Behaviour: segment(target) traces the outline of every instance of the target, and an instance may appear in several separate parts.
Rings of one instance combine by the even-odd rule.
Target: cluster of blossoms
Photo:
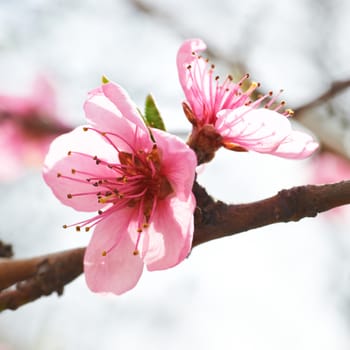
[[[283,102],[271,109],[276,99],[272,97],[272,92],[260,97],[254,101],[249,98],[259,85],[254,81],[246,91],[241,90],[242,84],[249,76],[245,75],[238,83],[234,83],[229,75],[224,82],[220,84],[219,77],[214,76],[214,66],[209,64],[207,60],[198,54],[207,48],[201,39],[192,39],[184,42],[178,51],[177,63],[179,79],[188,102],[183,104],[185,113],[192,125],[193,129],[188,144],[196,151],[199,163],[206,162],[212,159],[216,150],[222,146],[228,149],[238,151],[245,151],[249,150],[261,153],[266,153],[286,158],[301,159],[308,157],[318,148],[318,144],[307,134],[292,129],[291,125],[287,117],[293,113],[290,109],[281,113],[277,112],[284,106]]]
[[[236,85],[229,76],[221,85],[213,75],[213,67],[197,53],[206,47],[200,39],[185,41],[178,53],[177,62],[180,81],[187,99],[183,110],[194,127],[187,145],[176,137],[156,128],[140,115],[139,111],[127,94],[120,86],[112,82],[107,82],[90,93],[84,106],[87,124],[59,137],[52,143],[45,161],[44,179],[61,202],[77,210],[96,212],[91,218],[73,225],[78,231],[94,229],[93,235],[85,255],[84,264],[86,281],[91,291],[121,294],[134,287],[141,275],[144,265],[151,271],[165,269],[175,266],[187,257],[191,249],[194,228],[193,217],[196,202],[192,190],[197,165],[209,161],[219,147],[223,146],[231,150],[244,151],[250,150],[290,158],[306,158],[319,146],[307,134],[292,130],[287,113],[277,113],[281,105],[271,110],[273,100],[260,107],[270,95],[251,101],[250,97],[257,85],[253,83],[244,93],[240,87],[246,76]]]
[[[13,179],[21,173],[22,168],[26,165],[37,165],[41,164],[52,140],[60,134],[67,132],[70,129],[58,117],[56,110],[56,102],[54,90],[52,86],[46,78],[42,76],[38,76],[33,85],[32,89],[32,93],[27,96],[17,96],[2,94],[0,96],[0,146],[1,150],[0,155],[0,163],[7,165],[0,168],[0,181],[8,181]]]

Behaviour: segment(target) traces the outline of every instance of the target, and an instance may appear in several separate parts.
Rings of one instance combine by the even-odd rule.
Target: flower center
[[[138,235],[134,255],[138,254],[137,248],[141,232],[149,226],[159,201],[164,199],[173,192],[173,188],[162,171],[161,156],[161,152],[155,143],[150,151],[140,150],[135,150],[129,145],[132,152],[118,151],[119,163],[110,163],[97,157],[82,153],[72,151],[68,152],[68,157],[75,154],[83,157],[87,157],[94,161],[96,165],[110,169],[111,175],[105,176],[98,175],[99,172],[91,173],[77,169],[71,169],[72,176],[67,176],[58,172],[57,176],[63,179],[91,184],[92,191],[81,193],[70,193],[66,195],[70,199],[80,196],[96,196],[97,202],[105,205],[103,209],[98,211],[98,215],[84,221],[71,225],[63,225],[64,228],[75,226],[77,231],[80,231],[82,226],[87,231],[101,221],[118,210],[125,207],[134,208],[137,212],[137,231]],[[92,129],[100,134],[110,141],[107,133],[102,133],[94,129]],[[113,247],[102,253],[106,255]]]

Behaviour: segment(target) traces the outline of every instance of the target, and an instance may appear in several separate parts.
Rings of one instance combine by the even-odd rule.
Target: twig
[[[6,244],[0,240],[0,258],[9,258],[13,256],[12,244]]]
[[[49,295],[56,291],[58,295],[62,295],[64,286],[69,283],[77,277],[83,272],[83,259],[85,248],[78,248],[31,259],[19,260],[0,259],[0,280],[2,288],[12,285],[13,281],[17,282],[15,289],[8,289],[0,292],[0,311],[7,309],[14,310],[27,303],[35,300],[45,295]]]
[[[350,79],[345,80],[341,81],[336,81],[332,82],[328,90],[312,100],[302,105],[295,109],[294,110],[295,114],[295,118],[298,118],[298,114],[299,115],[307,110],[315,107],[321,104],[326,102],[337,95],[338,94],[342,92],[346,89],[350,87]]]

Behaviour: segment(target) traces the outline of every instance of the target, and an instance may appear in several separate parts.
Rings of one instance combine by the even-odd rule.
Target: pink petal
[[[119,136],[108,135],[115,145],[122,150],[130,152],[132,151],[132,147],[142,149],[146,147],[151,148],[151,140],[148,131],[138,116],[137,125],[130,119],[125,116],[104,94],[100,88],[90,92],[88,99],[84,104],[84,108],[88,122],[94,127],[102,131],[108,131]],[[139,125],[141,121],[142,128]]]
[[[279,146],[272,154],[278,156],[286,158],[295,159],[303,159],[309,157],[319,146],[319,144],[313,140],[311,136],[305,133],[298,131],[292,131],[289,136],[285,139],[283,141]]]
[[[10,122],[5,122],[1,125],[0,140],[0,162],[3,166],[0,167],[0,181],[7,181],[14,180],[22,174],[23,168],[23,154],[25,151],[25,141],[22,135],[18,131],[14,124]]]
[[[203,59],[199,59],[197,53],[206,49],[205,43],[199,39],[189,39],[182,44],[177,55],[177,64],[179,80],[183,89],[186,98],[189,103],[194,114],[198,120],[203,120],[206,115],[212,115],[213,106],[212,101],[213,96],[216,94],[214,85],[212,82],[212,77],[207,68],[207,62]],[[189,70],[189,65],[192,68]]]
[[[177,56],[177,64],[179,79],[187,98],[187,94],[189,86],[188,71],[187,67],[193,63],[193,61],[197,59],[193,54],[206,49],[205,43],[200,39],[189,39],[184,41],[179,50]]]
[[[105,95],[118,109],[121,112],[122,116],[134,124],[139,128],[146,132],[148,131],[138,111],[136,106],[129,96],[127,92],[121,87],[117,83],[110,82],[102,85],[102,90]]]
[[[346,159],[331,152],[323,151],[316,156],[312,161],[311,166],[311,183],[323,184],[336,182],[350,179],[350,162]]]
[[[247,149],[262,153],[272,153],[279,145],[291,132],[291,126],[289,120],[284,116],[276,112],[264,108],[256,109],[252,109],[248,107],[242,107],[231,110],[223,110],[217,113],[217,119],[215,127],[223,138],[224,143],[232,143],[237,144]]]
[[[181,201],[176,197],[168,198],[159,202],[151,224],[147,232],[143,233],[147,236],[147,251],[144,252],[144,261],[149,271],[166,269],[174,266],[181,262],[189,253],[191,249],[193,234],[193,213],[195,206],[195,200],[193,195],[190,195],[187,201]]]
[[[97,165],[95,160],[91,159],[96,155],[99,159],[108,161],[114,163],[119,163],[118,154],[114,148],[105,142],[98,134],[91,130],[83,131],[83,127],[75,128],[72,132],[60,136],[53,141],[45,160],[44,165],[43,175],[46,182],[61,202],[78,210],[85,211],[94,211],[101,208],[101,204],[98,203],[96,194],[79,196],[71,198],[67,198],[67,194],[87,193],[93,192],[96,193],[97,188],[93,186],[93,183],[85,180],[90,177],[106,177],[111,176],[115,177],[115,172],[106,166],[102,164]],[[73,153],[80,152],[86,154],[87,156]],[[80,171],[86,172],[89,174],[79,174]],[[70,150],[72,155],[67,155]],[[75,169],[74,175],[71,169]],[[66,176],[73,179],[65,179]]]
[[[33,90],[31,98],[36,105],[39,110],[43,112],[49,117],[53,117],[56,112],[56,96],[54,88],[51,82],[43,75],[38,75],[35,81],[34,81],[32,90]]]
[[[195,175],[195,171],[197,163],[197,159],[194,152],[181,140],[175,136],[157,129],[152,129],[152,132],[155,138],[157,144],[162,153],[162,171],[165,177],[169,180],[179,199],[186,200],[191,193]]]
[[[36,108],[35,104],[30,98],[26,97],[21,97],[6,95],[0,95],[0,112],[5,112],[18,116],[24,116],[35,109]]]
[[[129,226],[129,222],[132,221],[133,211],[130,207],[119,211],[113,214],[97,225],[94,231],[93,236],[87,248],[84,260],[84,268],[86,281],[89,288],[95,292],[111,292],[119,295],[133,288],[137,283],[142,273],[143,267],[143,262],[139,255],[133,255],[135,245],[130,237]],[[105,256],[101,253],[108,252]],[[111,251],[107,251],[112,247],[114,247]]]

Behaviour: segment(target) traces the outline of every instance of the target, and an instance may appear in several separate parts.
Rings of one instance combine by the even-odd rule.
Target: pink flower
[[[151,133],[142,120],[136,107],[122,88],[114,83],[108,83],[91,92],[84,106],[88,124],[58,138],[52,144],[45,161],[44,179],[61,202],[79,211],[98,211],[96,216],[76,224],[77,230],[94,228],[93,236],[87,248],[84,263],[86,281],[91,291],[121,294],[134,287],[140,277],[145,263],[148,270],[158,270],[170,268],[181,262],[190,252],[193,233],[193,214],[195,203],[192,188],[195,174],[196,158],[192,150],[177,137],[153,128]]]
[[[206,46],[201,39],[191,39],[184,42],[178,51],[177,60],[179,79],[188,102],[184,104],[184,112],[193,125],[193,131],[188,144],[196,151],[199,163],[211,160],[216,150],[222,146],[232,150],[241,151],[251,150],[262,153],[266,153],[286,158],[302,159],[308,157],[318,148],[318,144],[307,134],[293,130],[287,116],[292,112],[288,110],[281,114],[277,112],[285,103],[280,104],[273,110],[269,109],[278,97],[271,98],[271,93],[261,97],[252,103],[250,97],[259,84],[253,83],[245,92],[240,88],[249,75],[244,76],[238,83],[234,83],[229,75],[224,82],[220,83],[218,77],[214,77],[214,66],[209,64],[207,60],[200,56],[199,52],[205,50]],[[262,109],[260,106],[265,100],[269,100]]]
[[[314,157],[310,165],[309,182],[315,184],[326,184],[349,180],[350,178],[350,164],[349,160],[343,158],[335,154],[330,152],[325,151],[320,153],[315,157]],[[348,205],[335,208],[324,213],[329,217],[334,217],[334,214],[341,215],[348,217],[350,206]]]
[[[52,139],[60,134],[69,130],[69,129],[64,123],[60,121],[56,115],[56,109],[55,96],[53,88],[45,78],[40,76],[35,80],[31,95],[19,97],[10,95],[0,95],[0,162],[7,165],[0,168],[0,181],[6,181],[16,178],[20,173],[24,166],[40,164],[43,160]]]

